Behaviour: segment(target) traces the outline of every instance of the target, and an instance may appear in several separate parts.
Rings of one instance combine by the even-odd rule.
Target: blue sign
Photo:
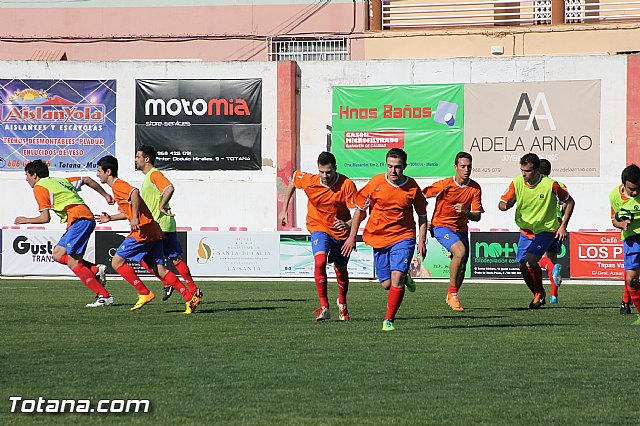
[[[115,155],[116,113],[116,80],[54,80],[0,79],[0,171],[14,170],[22,172],[27,162],[37,159],[41,159],[49,164],[50,170],[58,171],[95,170],[97,161],[105,155]]]

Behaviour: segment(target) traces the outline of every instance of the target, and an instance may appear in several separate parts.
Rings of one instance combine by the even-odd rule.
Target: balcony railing
[[[513,1],[509,0],[495,1],[451,1],[447,2],[423,0],[382,0],[382,29],[417,29],[445,27],[522,26],[549,25],[559,23],[582,23],[617,20],[625,21],[640,20],[640,0],[623,2],[602,0],[531,0]]]

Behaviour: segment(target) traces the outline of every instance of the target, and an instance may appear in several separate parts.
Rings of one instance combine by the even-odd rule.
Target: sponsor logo
[[[57,95],[53,96],[46,92],[41,90],[26,89],[26,90],[16,92],[8,98],[8,103],[2,103],[0,120],[5,123],[24,122],[31,124],[38,123],[48,123],[57,122],[79,124],[101,124],[105,122],[105,106],[101,104],[80,103],[76,104]]]
[[[207,238],[206,237],[201,239],[198,243],[197,255],[196,260],[198,263],[203,264],[213,260],[214,252],[213,248],[204,242]]]
[[[208,100],[202,99],[189,100],[187,99],[174,99],[166,100],[162,99],[147,99],[145,103],[145,116],[166,116],[164,115],[176,116],[183,114],[189,116],[206,116],[218,116],[222,115],[227,116],[241,116],[250,115],[250,110],[246,101],[240,98],[236,99],[213,98]]]

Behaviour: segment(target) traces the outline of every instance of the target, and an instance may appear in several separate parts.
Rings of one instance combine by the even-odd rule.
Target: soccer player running
[[[157,152],[153,146],[142,145],[137,148],[135,159],[135,167],[145,175],[141,190],[141,197],[151,212],[155,221],[159,224],[164,236],[163,242],[165,258],[169,258],[182,277],[191,294],[195,294],[202,300],[203,292],[195,285],[188,266],[182,258],[183,250],[176,232],[176,226],[175,215],[171,213],[171,208],[169,204],[175,189],[171,182],[158,170],[154,166]],[[166,302],[173,292],[173,287],[168,283],[163,281],[165,293],[162,300]],[[140,264],[150,272],[152,271],[143,259]]]
[[[383,331],[395,331],[394,321],[403,299],[405,291],[405,284],[410,291],[415,291],[415,284],[409,278],[408,269],[416,247],[416,226],[413,214],[414,209],[419,216],[419,236],[416,249],[423,260],[426,255],[426,237],[428,221],[426,208],[427,202],[417,183],[414,179],[404,175],[407,164],[407,154],[403,149],[391,148],[386,155],[386,174],[375,175],[356,195],[354,203],[358,208],[355,212],[352,221],[350,234],[342,247],[342,254],[348,257],[355,246],[355,240],[364,210],[368,209],[370,214],[363,236],[365,243],[373,247],[374,259],[377,275],[382,287],[388,291],[387,310],[382,327]]]
[[[347,296],[349,284],[349,278],[347,266],[349,257],[342,255],[341,250],[345,241],[349,234],[351,223],[351,216],[350,209],[355,209],[353,198],[357,191],[354,183],[347,177],[338,173],[335,156],[328,152],[322,152],[317,159],[318,174],[311,174],[296,170],[288,185],[278,220],[282,226],[287,226],[287,211],[288,205],[296,189],[303,189],[308,198],[307,217],[307,228],[311,235],[312,250],[314,257],[314,275],[317,291],[320,301],[320,308],[315,311],[317,321],[330,320],[330,313],[327,292],[327,263],[333,263],[338,285],[338,297],[337,302],[340,320],[347,321],[350,317],[347,305]]]
[[[546,270],[551,286],[550,304],[558,304],[558,289],[562,282],[562,275],[561,277],[562,266],[557,261],[557,257],[562,248],[563,243],[556,238],[555,237],[548,250],[540,260],[540,266]],[[546,159],[540,159],[540,174],[544,176],[550,176],[551,170],[551,163]],[[556,214],[560,224],[561,222],[565,207],[564,203],[558,201],[557,205]],[[561,187],[566,189],[566,187],[563,183],[559,182],[558,183]]]
[[[574,201],[566,189],[561,187],[557,182],[548,177],[544,176],[540,173],[540,159],[535,153],[524,154],[520,161],[521,175],[512,180],[508,188],[502,196],[498,206],[499,210],[506,211],[516,204],[515,223],[520,227],[520,236],[516,258],[523,278],[529,289],[534,295],[533,299],[529,306],[530,309],[540,309],[546,302],[546,295],[542,281],[542,272],[539,264],[539,260],[553,242],[554,238],[563,241],[567,234],[567,226],[574,209]],[[566,207],[561,224],[556,215],[558,201],[566,203]]]
[[[436,197],[433,217],[430,226],[432,234],[442,246],[448,250],[451,256],[450,269],[450,285],[445,300],[453,311],[464,311],[459,298],[459,291],[464,279],[469,252],[468,221],[479,221],[484,211],[481,200],[481,189],[479,184],[470,178],[472,170],[472,156],[466,152],[460,152],[456,155],[454,164],[455,176],[440,180],[422,190],[426,198]]]
[[[116,158],[110,155],[101,158],[97,163],[98,167],[97,175],[101,183],[109,185],[112,189],[114,198],[121,213],[111,215],[103,212],[98,218],[100,223],[127,219],[130,224],[131,232],[118,248],[112,259],[112,267],[139,292],[136,304],[132,307],[131,311],[139,310],[146,304],[154,300],[155,294],[149,290],[131,267],[127,264],[125,260],[145,261],[159,279],[168,283],[182,294],[185,300],[186,307],[185,314],[191,314],[200,302],[198,296],[191,294],[174,273],[165,269],[162,239],[163,235],[159,225],[153,218],[149,209],[142,199],[137,188],[118,178],[118,162]]]
[[[623,169],[621,176],[622,184],[614,188],[609,195],[611,211],[611,219],[613,226],[621,230],[621,235],[623,243],[625,278],[625,292],[620,310],[621,314],[631,314],[629,301],[631,300],[640,313],[640,285],[639,281],[640,263],[640,169],[636,164],[632,164]],[[633,325],[640,325],[640,316]]]
[[[81,282],[97,295],[94,303],[87,304],[86,307],[103,307],[114,303],[114,298],[105,288],[106,280],[105,275],[106,265],[96,265],[83,259],[89,239],[96,226],[94,215],[78,193],[83,185],[87,185],[104,197],[108,204],[114,204],[113,198],[95,181],[88,177],[55,178],[49,176],[49,170],[46,163],[39,159],[27,163],[24,168],[26,180],[33,190],[40,214],[36,217],[17,216],[13,222],[18,225],[27,224],[43,224],[51,222],[50,210],[60,217],[61,223],[67,223],[66,230],[54,248],[52,255],[55,261],[68,266]]]

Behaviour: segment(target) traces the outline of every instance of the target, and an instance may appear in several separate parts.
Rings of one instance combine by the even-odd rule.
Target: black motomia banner
[[[136,146],[151,145],[157,149],[156,167],[160,169],[187,170],[261,170],[262,99],[261,95],[262,79],[244,79],[240,80],[136,80],[136,97],[135,130]]]

